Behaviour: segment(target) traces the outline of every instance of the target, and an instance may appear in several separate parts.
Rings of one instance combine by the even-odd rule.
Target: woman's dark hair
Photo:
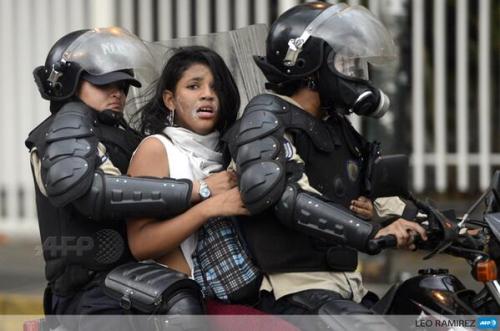
[[[203,64],[209,67],[214,78],[214,88],[219,100],[220,108],[220,116],[216,128],[222,134],[235,122],[240,105],[240,98],[237,86],[231,73],[222,58],[214,51],[208,48],[201,46],[191,46],[176,49],[174,54],[168,61],[163,69],[160,77],[155,85],[154,97],[132,117],[132,121],[143,135],[149,135],[159,133],[167,126],[173,125],[173,123],[169,123],[168,114],[170,110],[164,105],[163,98],[163,91],[168,90],[174,92],[177,84],[186,70],[194,64]]]

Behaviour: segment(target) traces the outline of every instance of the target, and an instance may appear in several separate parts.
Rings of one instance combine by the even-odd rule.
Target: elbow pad
[[[297,107],[275,95],[263,94],[255,97],[249,102],[241,118],[233,128],[227,132],[223,139],[228,143],[231,154],[236,164],[239,180],[239,185],[242,199],[249,211],[253,214],[257,214],[276,204],[280,199],[285,189],[289,170],[289,165],[287,159],[289,151],[286,147],[284,134],[287,129],[297,129],[308,135],[319,150],[330,151],[334,148],[329,139],[324,139],[329,136],[327,129],[318,123],[313,117]]]
[[[96,221],[107,220],[116,220],[141,217],[147,217],[163,219],[180,214],[189,208],[192,188],[192,182],[187,180],[148,178],[108,175],[100,172],[95,172],[93,181],[90,190],[83,196],[73,202],[74,207],[85,216]]]
[[[273,205],[278,201],[285,187],[286,172],[285,159],[283,148],[283,131],[278,129],[278,120],[273,113],[266,111],[256,111],[246,115],[240,126],[240,132],[238,138],[238,148],[235,160],[239,170],[239,186],[243,202],[251,213],[255,214],[259,213]]]
[[[265,106],[272,109],[267,109],[259,101],[263,97],[256,97],[249,103],[236,129],[230,138],[226,138],[236,164],[239,176],[239,186],[242,199],[249,211],[253,214],[257,214],[274,205],[279,199],[285,187],[286,162],[283,147],[283,136],[285,128],[273,110],[279,106],[272,97]]]
[[[340,245],[348,246],[363,252],[367,251],[368,240],[372,239],[380,228],[379,224],[369,223],[354,215],[341,206],[300,190],[294,185],[288,185],[280,200],[275,207],[275,212],[279,220],[286,226],[315,237],[318,237]]]

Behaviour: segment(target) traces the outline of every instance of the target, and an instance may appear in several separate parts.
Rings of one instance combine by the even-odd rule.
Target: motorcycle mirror
[[[491,190],[492,194],[493,195],[488,198],[488,203],[487,212],[500,212],[500,170],[497,170],[494,174],[492,178],[491,185]]]
[[[498,213],[492,213],[484,215],[484,219],[488,225],[495,238],[500,241],[500,212],[496,212]]]
[[[491,187],[498,195],[500,192],[500,170],[496,170],[492,178]]]
[[[376,159],[373,165],[373,172],[370,180],[371,184],[371,190],[369,196],[373,200],[377,198],[385,197],[398,196],[405,198],[409,197],[409,187],[408,183],[409,175],[409,163],[408,156],[402,154],[381,156]]]

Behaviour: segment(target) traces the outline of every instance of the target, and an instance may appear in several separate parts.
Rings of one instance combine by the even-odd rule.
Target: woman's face
[[[88,106],[98,111],[102,111],[108,109],[119,112],[122,112],[124,108],[126,99],[126,94],[121,83],[114,83],[106,85],[97,86],[85,80],[82,80],[77,96]]]
[[[196,63],[190,66],[182,75],[177,84],[174,92],[167,90],[163,93],[163,100],[165,104],[170,110],[174,111],[175,124],[190,130],[198,134],[205,135],[213,131],[219,119],[219,100],[214,87],[214,79],[211,71],[207,65]]]

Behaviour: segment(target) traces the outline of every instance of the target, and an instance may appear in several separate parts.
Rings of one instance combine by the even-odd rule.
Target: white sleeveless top
[[[193,181],[194,177],[189,160],[185,153],[175,146],[168,138],[161,134],[156,134],[146,138],[146,139],[153,137],[159,140],[164,145],[166,153],[167,153],[169,162],[169,177],[177,179],[185,178]],[[182,252],[190,268],[191,273],[189,278],[193,278],[193,261],[192,256],[197,244],[197,237],[195,232],[183,241],[180,246]]]

